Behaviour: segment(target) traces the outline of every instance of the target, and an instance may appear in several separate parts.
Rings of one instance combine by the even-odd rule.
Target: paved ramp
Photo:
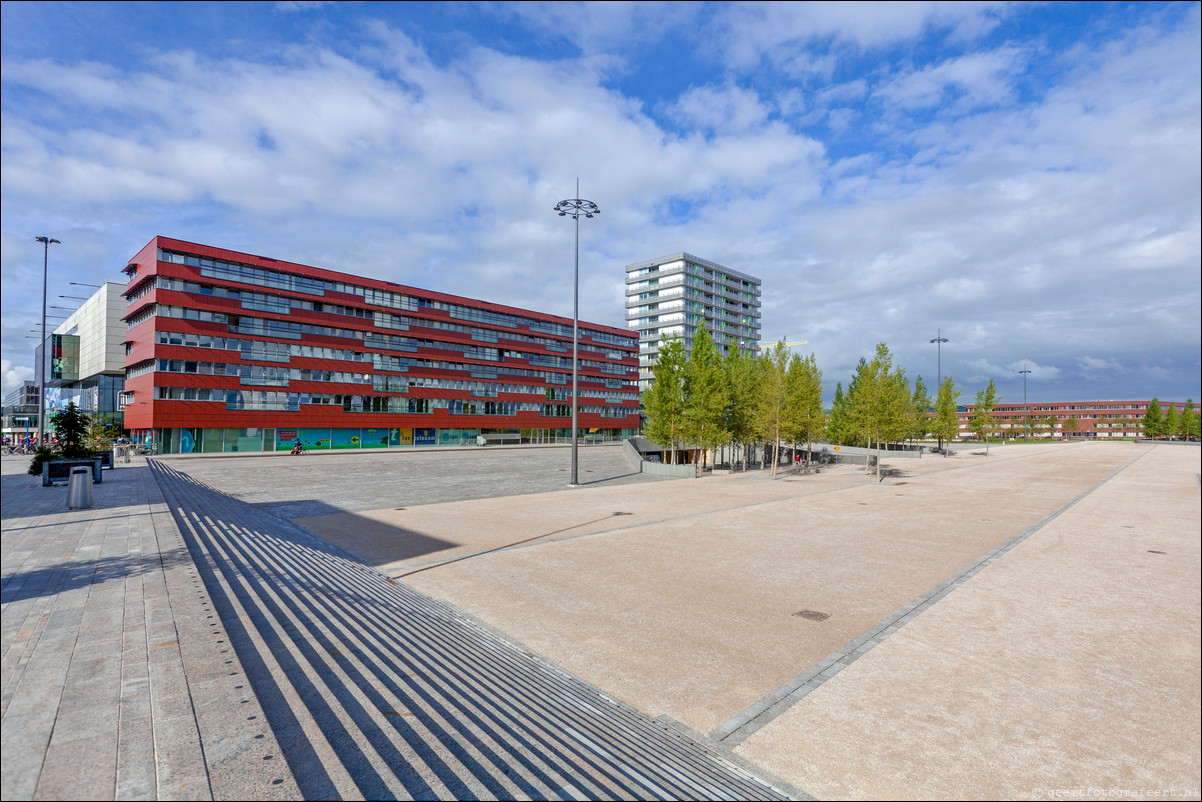
[[[305,798],[784,799],[785,795],[711,747],[622,704],[544,660],[350,557],[295,525],[235,499],[154,460],[151,468],[225,626],[216,626],[211,637],[233,643],[296,780]]]

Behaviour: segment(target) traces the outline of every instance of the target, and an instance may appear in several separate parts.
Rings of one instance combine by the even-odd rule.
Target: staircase
[[[787,797],[714,748],[622,704],[573,676],[340,551],[295,524],[225,495],[155,460],[148,461],[222,620],[211,635],[233,644],[304,798],[334,799],[782,799]]]

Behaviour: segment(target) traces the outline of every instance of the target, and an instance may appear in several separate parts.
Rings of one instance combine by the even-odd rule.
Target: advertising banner
[[[385,428],[370,428],[362,430],[362,448],[382,448],[389,446],[389,434],[390,430]]]
[[[335,449],[342,449],[359,448],[361,441],[361,430],[357,428],[340,428],[331,430],[331,447]]]

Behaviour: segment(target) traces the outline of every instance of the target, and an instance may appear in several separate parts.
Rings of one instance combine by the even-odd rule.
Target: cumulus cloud
[[[1011,398],[1023,383],[1014,366],[1028,360],[1031,382],[1060,398],[1108,378],[1106,366],[1159,364],[1197,379],[1200,225],[1198,13],[1195,5],[1177,23],[1137,26],[1049,55],[1030,42],[975,49],[971,43],[1016,10],[1008,6],[960,4],[765,4],[722,6],[616,4],[555,5],[542,23],[526,5],[481,8],[577,43],[578,57],[525,55],[468,41],[435,59],[411,31],[386,22],[364,23],[353,43],[312,42],[259,59],[170,50],[143,64],[6,58],[3,169],[5,318],[21,316],[39,262],[21,231],[68,232],[58,263],[112,276],[128,255],[158,233],[569,315],[573,231],[550,208],[577,188],[604,211],[580,226],[585,318],[621,323],[623,264],[683,249],[764,278],[764,338],[809,339],[830,384],[850,376],[858,358],[884,339],[913,377],[997,378]],[[624,89],[641,47],[617,44],[627,35],[662,48],[709,36],[723,69],[647,99]],[[934,31],[933,42],[968,42],[924,64],[886,54],[887,47]],[[1047,87],[1015,86],[1038,58],[1054,77]],[[848,52],[870,53],[876,66],[845,75]],[[1155,369],[1130,368],[1125,380],[1163,381]],[[950,340],[938,353],[929,341],[939,330]],[[5,359],[21,359],[5,337]]]
[[[867,50],[914,38],[930,29],[944,31],[958,39],[976,38],[991,30],[1007,11],[1006,3],[939,3],[935,2],[883,3],[860,2],[822,3],[749,2],[733,4],[716,21],[725,34],[714,41],[723,42],[729,63],[738,66],[751,65],[766,57],[776,63],[798,66],[806,61],[797,55],[814,42],[834,41]]]
[[[1011,78],[1023,68],[1021,51],[1011,46],[994,51],[971,53],[931,66],[897,75],[875,89],[874,96],[890,104],[906,109],[914,109],[945,104],[951,95],[957,102],[954,107],[961,113],[970,107],[1003,103],[1012,97]]]
[[[1081,357],[1076,361],[1079,368],[1083,373],[1092,375],[1104,373],[1121,374],[1128,371],[1121,363],[1114,359],[1101,359],[1086,355]]]
[[[0,359],[0,374],[3,382],[2,393],[5,397],[14,389],[26,381],[33,380],[34,376],[33,368],[23,364],[13,364],[9,359]]]

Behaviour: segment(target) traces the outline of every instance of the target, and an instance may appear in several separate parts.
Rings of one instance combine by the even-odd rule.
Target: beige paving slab
[[[1199,798],[1200,719],[1198,450],[1189,447],[1158,447],[967,582],[744,742],[736,752],[821,798]]]
[[[769,482],[762,474],[433,505],[302,521],[314,531],[365,556],[429,595],[448,600],[644,712],[672,717],[701,732],[709,732],[981,556],[1058,509],[1141,453],[1144,446],[1078,446],[996,448],[989,458],[897,460],[902,477],[880,484],[847,467],[794,481]],[[796,616],[805,609],[831,614],[820,623]],[[424,551],[434,540],[447,546]]]

